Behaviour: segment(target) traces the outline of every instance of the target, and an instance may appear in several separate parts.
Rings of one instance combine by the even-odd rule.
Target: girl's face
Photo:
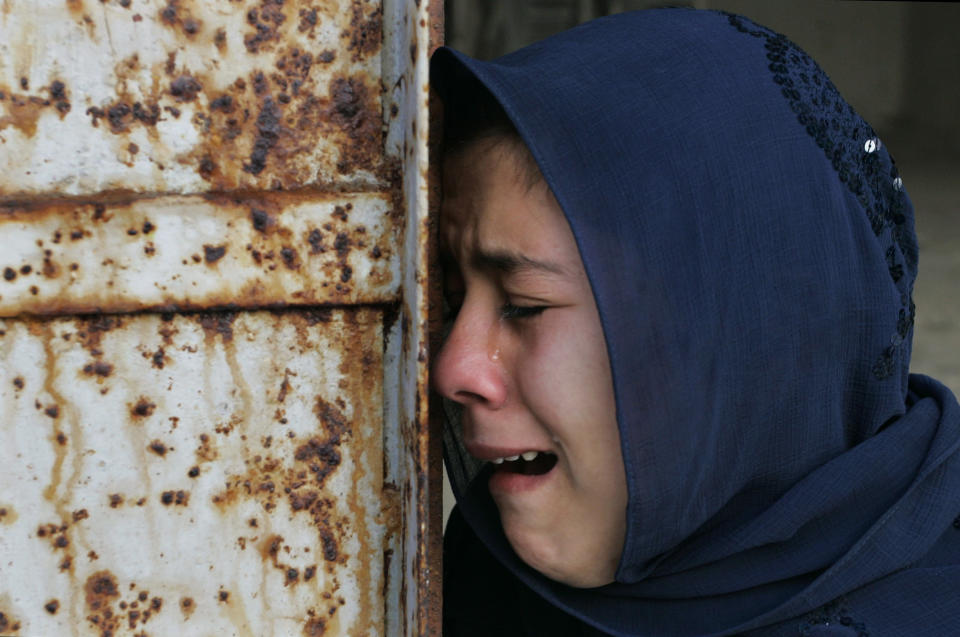
[[[523,181],[519,152],[509,143],[480,143],[445,161],[440,232],[447,299],[458,312],[451,331],[434,363],[434,385],[438,392],[463,406],[463,438],[470,454],[495,465],[488,487],[497,505],[506,536],[521,559],[550,578],[576,587],[596,587],[613,581],[623,547],[627,494],[609,361],[597,308],[574,238],[559,206],[543,180],[529,188]]]

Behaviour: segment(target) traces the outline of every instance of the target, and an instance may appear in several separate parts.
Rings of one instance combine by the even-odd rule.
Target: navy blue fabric
[[[951,527],[960,512],[960,408],[949,390],[932,379],[908,373],[913,307],[910,297],[917,261],[912,209],[891,158],[873,130],[846,105],[812,61],[782,37],[744,19],[718,13],[679,9],[637,12],[599,19],[488,63],[446,48],[435,53],[431,75],[442,94],[479,80],[500,102],[534,156],[573,229],[597,302],[610,355],[629,496],[627,536],[615,584],[582,591],[552,582],[524,565],[508,547],[482,473],[469,485],[460,485],[459,507],[471,528],[513,574],[559,608],[612,635],[942,635],[960,631],[960,532]]]

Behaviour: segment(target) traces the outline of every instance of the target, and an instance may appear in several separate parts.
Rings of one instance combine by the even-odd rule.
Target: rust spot
[[[330,308],[312,308],[306,311],[302,314],[308,326],[314,326],[320,323],[329,323],[332,318],[332,314]]]
[[[292,492],[289,499],[292,511],[299,511],[309,509],[317,499],[319,494],[315,491],[309,491],[305,492]]]
[[[113,599],[119,597],[117,582],[115,577],[110,571],[102,570],[93,574],[87,579],[85,584],[86,602],[88,608],[92,611],[97,611],[102,609],[109,605]]]
[[[159,347],[158,350],[151,355],[151,360],[152,366],[158,369],[163,369],[165,362],[165,351],[163,347]]]
[[[215,313],[200,313],[196,315],[198,321],[207,334],[211,336],[219,334],[225,343],[233,339],[233,330],[232,325],[237,316],[236,312],[217,312]]]
[[[69,112],[71,108],[65,85],[61,80],[55,80],[51,85],[49,89],[52,101],[54,102],[56,108],[61,115],[61,118]]]
[[[170,85],[170,94],[176,98],[178,102],[188,102],[193,101],[202,89],[202,85],[193,77],[187,74],[184,74],[173,80]]]
[[[225,603],[229,602],[229,597],[230,593],[228,591],[224,590],[220,590],[218,594],[218,598],[220,602]]]
[[[257,208],[252,208],[250,216],[253,227],[257,232],[265,233],[270,226],[273,225],[273,221],[270,215],[264,210]]]
[[[156,405],[145,397],[140,397],[136,403],[132,406],[131,411],[132,415],[139,418],[148,417],[154,412]]]
[[[81,318],[76,320],[77,336],[85,348],[95,357],[103,354],[99,348],[103,334],[121,325],[121,320],[108,316],[98,315],[91,318]]]
[[[315,437],[295,450],[295,459],[304,462],[310,462],[310,468],[318,483],[322,484],[326,476],[339,466],[341,459],[338,449],[339,441],[335,442],[326,441]]]
[[[87,375],[94,375],[103,378],[109,377],[113,370],[113,366],[110,364],[100,360],[96,360],[86,364],[83,368],[83,373]]]
[[[256,72],[253,77],[253,83],[254,91],[256,95],[261,95],[265,93],[269,88],[269,86],[265,76],[262,72]]]
[[[378,97],[371,96],[366,84],[357,76],[346,78],[336,78],[330,84],[330,99],[331,103],[330,122],[346,135],[350,143],[341,148],[337,168],[343,174],[358,168],[372,169],[380,158],[381,150],[381,127],[377,101]]]
[[[49,105],[49,101],[33,96],[29,97],[20,95],[10,94],[5,109],[7,114],[0,116],[0,130],[11,126],[19,130],[27,137],[32,137],[36,134],[37,122],[42,112],[42,107]]]
[[[211,101],[210,106],[210,111],[221,111],[225,113],[230,113],[234,111],[234,99],[228,94],[224,94]]]
[[[75,523],[81,520],[89,518],[88,510],[84,509],[80,509],[72,512],[72,519]]]
[[[327,49],[319,53],[317,57],[317,60],[322,63],[330,63],[335,59],[336,55],[335,51],[331,49]]]
[[[42,272],[45,277],[50,278],[56,278],[59,274],[59,266],[50,259],[49,255],[44,257]],[[58,239],[55,243],[59,243]]]
[[[298,32],[304,32],[311,31],[317,24],[317,8],[311,8],[309,9],[300,9],[299,14]]]
[[[339,258],[345,258],[349,252],[352,242],[348,234],[344,232],[338,232],[334,242],[334,247]]]
[[[268,96],[264,99],[262,107],[256,121],[257,136],[254,142],[253,149],[248,162],[243,165],[243,170],[251,174],[258,175],[266,168],[267,158],[270,151],[276,145],[281,133],[281,110],[272,97]]]
[[[180,608],[185,620],[191,616],[195,610],[195,604],[192,598],[188,597],[180,598]]]
[[[44,605],[45,610],[51,615],[56,614],[59,608],[59,601],[55,599],[52,599]]]
[[[251,9],[247,14],[247,23],[255,30],[244,37],[244,45],[250,53],[258,53],[265,44],[280,40],[279,26],[285,21],[286,17],[282,9],[282,3],[275,0],[261,0],[260,8]]]
[[[297,251],[293,248],[285,245],[281,250],[281,256],[285,266],[289,269],[294,270],[300,268],[300,263]]]
[[[11,524],[16,521],[18,517],[16,513],[12,507],[8,506],[0,506],[0,524]]]
[[[376,8],[367,16],[363,16],[363,5],[359,3],[354,3],[350,27],[343,35],[349,39],[347,49],[352,52],[352,61],[359,61],[362,57],[369,56],[377,52],[382,44],[382,17],[380,7]]]
[[[0,611],[0,633],[12,633],[20,631],[20,622],[7,613]]]
[[[162,504],[167,505],[187,506],[189,502],[189,492],[187,492],[182,490],[172,491],[166,491],[161,494],[161,500]]]
[[[20,271],[21,274],[25,275],[29,274],[32,270],[32,266],[28,264],[21,266]],[[71,236],[72,238],[72,233]]]
[[[217,166],[211,157],[208,155],[201,158],[198,167],[198,171],[202,178],[206,180],[210,180],[216,170]]]
[[[194,452],[199,462],[216,460],[218,453],[211,443],[210,438],[207,434],[202,434],[199,436],[200,440],[200,444]]]
[[[176,24],[177,18],[177,13],[179,9],[180,0],[168,0],[167,6],[163,8],[160,12],[161,21],[170,26]]]
[[[304,581],[309,581],[315,576],[316,570],[316,565],[312,565],[305,568],[304,573]]]
[[[199,467],[195,465],[189,469],[188,474],[189,477],[194,478],[198,477],[200,472]]]
[[[208,244],[204,244],[204,258],[207,264],[213,264],[225,255],[227,249],[226,245],[213,246]]]
[[[23,389],[24,385],[24,381],[22,377],[18,376],[12,380],[14,387],[18,390],[19,390]]]
[[[3,276],[6,281],[12,281],[16,279],[17,275],[16,271],[10,267],[6,267],[3,272]]]
[[[161,441],[155,439],[149,444],[148,449],[159,456],[164,457],[168,450],[167,446]]]
[[[323,234],[318,229],[314,228],[310,232],[307,237],[307,241],[311,247],[310,254],[318,254],[325,252],[326,248],[323,245]]]
[[[222,53],[226,51],[226,33],[223,28],[219,28],[216,32],[214,38],[214,43],[218,50]]]
[[[118,493],[114,493],[109,496],[109,506],[114,509],[122,505],[124,501],[124,497]]]
[[[200,23],[196,20],[192,18],[188,18],[184,20],[182,25],[184,32],[191,36],[196,34],[200,29]]]
[[[283,540],[282,536],[274,534],[264,539],[261,543],[258,549],[262,557],[265,561],[271,561],[275,567],[279,566],[278,555],[282,546]]]
[[[55,419],[59,417],[59,407],[56,405],[52,405],[45,408],[44,413],[49,417]]]
[[[62,446],[66,445],[67,441],[67,436],[62,432],[57,431],[56,436],[56,440],[59,445]]]
[[[325,634],[326,623],[324,619],[319,617],[315,617],[308,620],[304,625],[303,634],[307,637],[320,637]]]
[[[336,561],[338,557],[338,549],[336,541],[331,532],[325,528],[321,528],[320,533],[323,549],[323,553],[324,559],[330,562]]]
[[[299,581],[299,570],[295,568],[291,567],[286,569],[286,573],[285,586],[288,586]]]

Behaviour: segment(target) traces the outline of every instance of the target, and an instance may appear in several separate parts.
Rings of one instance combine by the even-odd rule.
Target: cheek
[[[541,324],[528,338],[520,339],[520,347],[516,357],[517,386],[523,400],[547,426],[559,429],[557,435],[572,435],[587,425],[595,426],[612,421],[615,425],[612,383],[604,341],[598,322],[595,326],[586,312],[556,312],[552,318],[547,311]]]

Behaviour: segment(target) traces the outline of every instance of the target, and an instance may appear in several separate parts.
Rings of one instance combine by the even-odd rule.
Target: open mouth
[[[532,451],[516,456],[511,456],[503,458],[497,458],[490,461],[496,466],[494,471],[501,472],[517,473],[525,475],[540,475],[549,472],[555,465],[557,461],[557,456],[553,453]]]

